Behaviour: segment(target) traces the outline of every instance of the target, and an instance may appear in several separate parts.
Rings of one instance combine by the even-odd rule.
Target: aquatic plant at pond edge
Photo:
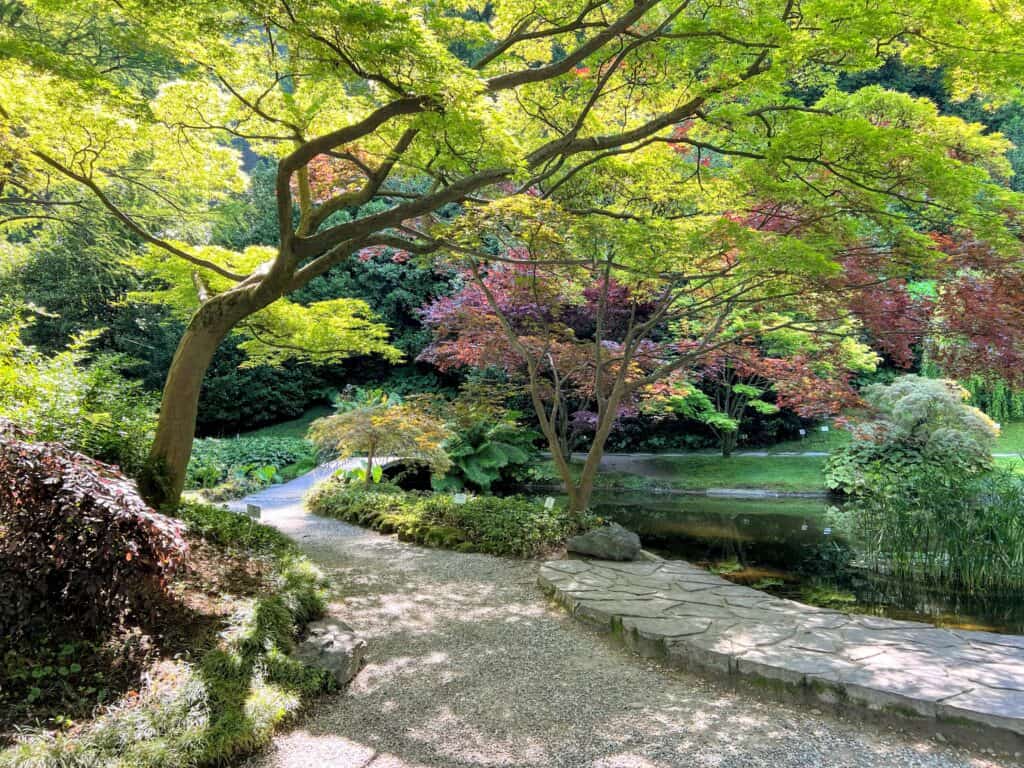
[[[899,577],[976,590],[1024,589],[1024,478],[1001,467],[964,483],[947,485],[934,479],[922,478],[911,487],[903,483],[893,483],[869,495],[855,498],[833,514],[837,526],[848,532],[864,560],[872,567]]]

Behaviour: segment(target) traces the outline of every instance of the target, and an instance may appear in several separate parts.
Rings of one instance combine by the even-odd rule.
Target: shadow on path
[[[290,535],[329,572],[344,603],[332,608],[368,640],[368,663],[345,692],[319,701],[291,732],[278,737],[272,750],[249,761],[250,768],[387,768],[523,766],[591,766],[595,768],[741,767],[804,768],[863,766],[942,768],[1013,764],[982,761],[959,751],[760,699],[636,657],[578,623],[547,601],[536,585],[538,563],[420,548],[336,521],[304,514],[300,495],[312,482],[302,478],[278,489],[274,504],[263,498],[263,519]]]

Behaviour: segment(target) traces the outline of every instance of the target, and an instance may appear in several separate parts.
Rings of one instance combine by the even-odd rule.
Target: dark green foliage
[[[282,470],[293,465],[312,468],[315,464],[313,446],[307,441],[296,437],[244,436],[235,438],[208,438],[195,441],[186,476],[186,487],[193,489],[217,489],[219,499],[234,495],[240,496],[284,479]]]
[[[539,499],[516,496],[506,497],[484,496],[468,498],[465,504],[456,504],[451,495],[407,493],[392,485],[380,484],[367,487],[334,479],[321,484],[315,489],[308,502],[314,513],[373,528],[385,533],[397,533],[400,539],[446,548],[520,557],[534,557],[560,545],[567,537],[577,532],[577,525],[560,504],[548,511]]]
[[[492,485],[503,480],[512,480],[522,470],[536,459],[538,452],[533,443],[540,437],[538,433],[522,427],[511,421],[491,422],[480,420],[457,431],[454,437],[446,442],[445,447],[452,464],[445,476],[434,481],[437,490],[449,490],[467,487],[480,491],[489,491]]]
[[[0,725],[22,722],[36,712],[41,702],[55,702],[60,713],[86,711],[99,704],[106,704],[123,681],[115,679],[116,674],[110,674],[112,665],[115,669],[123,666],[130,675],[131,665],[125,657],[130,657],[132,647],[120,648],[120,656],[111,665],[110,652],[114,644],[95,639],[56,640],[49,632],[39,631],[30,638],[16,639],[10,636],[0,639]],[[56,725],[64,725],[66,718],[59,716],[55,718]]]
[[[266,366],[240,367],[247,358],[238,345],[244,339],[236,334],[228,338],[218,350],[206,375],[200,398],[199,434],[229,435],[250,430],[256,427],[298,417],[313,404],[324,401],[343,378],[342,369],[337,366],[320,367],[288,362],[276,367]]]
[[[184,562],[189,550],[178,522],[149,510],[131,483],[113,467],[100,464],[59,444],[27,442],[19,438],[10,422],[0,425],[0,531],[0,562],[6,596],[0,621],[0,636],[18,636],[40,615],[63,617],[67,620],[82,619],[101,628],[118,619],[125,609],[143,610],[165,596],[167,581]]]
[[[453,278],[449,272],[413,260],[389,250],[382,250],[378,253],[346,261],[325,275],[312,281],[293,298],[304,304],[340,296],[364,299],[391,330],[393,344],[412,360],[430,342],[430,332],[423,327],[418,310],[434,299],[451,291]]]

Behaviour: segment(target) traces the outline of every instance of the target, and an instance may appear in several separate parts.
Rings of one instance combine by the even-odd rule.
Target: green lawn
[[[1000,453],[1007,453],[1024,454],[1024,421],[1001,424],[1000,435],[996,442],[995,452]]]
[[[701,490],[709,488],[746,488],[796,492],[825,491],[822,472],[825,457],[749,457],[735,456],[726,460],[719,456],[696,454],[691,456],[667,456],[646,458],[630,466],[627,472],[624,467],[602,469],[595,486],[602,489],[645,490],[655,488],[689,490]],[[545,463],[542,474],[557,483],[557,477],[551,464]],[[577,472],[580,465],[573,465]]]
[[[802,439],[797,439],[780,442],[765,449],[772,453],[798,451],[815,451],[830,452],[848,443],[851,435],[845,430],[831,427],[828,432],[821,432],[818,427],[808,428],[808,434]]]
[[[791,491],[817,491],[824,490],[822,471],[824,457],[748,457],[736,456],[726,459],[716,456],[687,456],[683,457],[663,457],[652,460],[658,478],[677,488],[692,489],[719,488],[758,488]]]

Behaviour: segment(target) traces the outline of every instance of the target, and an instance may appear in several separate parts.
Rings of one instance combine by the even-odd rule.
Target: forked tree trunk
[[[578,480],[573,480],[570,468],[571,454],[563,450],[558,434],[553,429],[545,431],[556,467],[563,480],[568,498],[568,510],[571,516],[577,519],[581,518],[588,509],[607,440],[613,427],[619,403],[623,394],[620,384],[599,411],[597,428]],[[541,407],[539,395],[534,398],[535,406]]]
[[[738,431],[726,431],[721,434],[720,439],[722,458],[730,458],[737,445],[738,441]]]

